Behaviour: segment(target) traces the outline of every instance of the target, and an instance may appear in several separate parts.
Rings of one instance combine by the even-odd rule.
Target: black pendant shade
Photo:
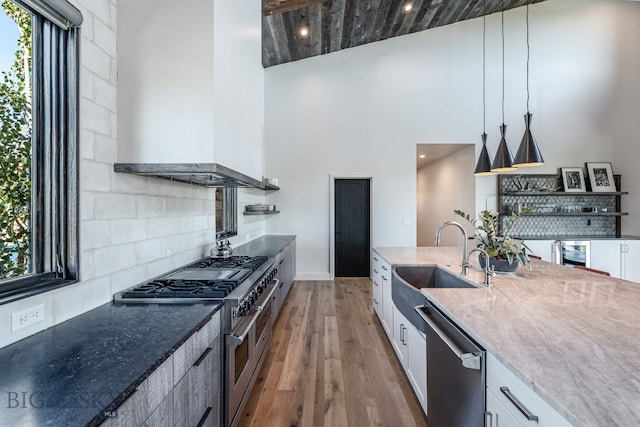
[[[491,172],[504,172],[516,170],[517,168],[513,166],[513,156],[508,146],[505,138],[506,130],[506,125],[503,123],[500,127],[501,139],[492,165]]]
[[[525,131],[517,153],[514,162],[514,166],[523,167],[538,166],[544,164],[544,160],[540,152],[534,137],[533,136],[530,128],[532,116],[528,111],[524,117],[525,121]]]
[[[482,139],[482,147],[481,152],[475,169],[474,176],[481,176],[492,175],[496,173],[491,170],[492,164],[491,159],[486,146],[487,138],[487,134],[483,133],[481,137]]]

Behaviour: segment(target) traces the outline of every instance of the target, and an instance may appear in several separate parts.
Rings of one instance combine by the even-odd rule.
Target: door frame
[[[342,179],[360,179],[369,181],[369,201],[370,205],[369,210],[370,223],[369,228],[370,245],[369,252],[373,246],[373,221],[374,217],[373,212],[374,200],[373,196],[374,192],[373,190],[374,181],[372,176],[367,174],[355,174],[342,173],[338,174],[330,174],[329,177],[329,234],[329,268],[330,280],[335,280],[335,181]]]

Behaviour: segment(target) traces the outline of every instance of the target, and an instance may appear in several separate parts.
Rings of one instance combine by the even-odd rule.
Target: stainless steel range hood
[[[177,181],[199,186],[210,187],[241,187],[256,188],[266,190],[277,190],[278,187],[260,181],[236,171],[216,163],[181,163],[177,164],[169,163],[116,163],[113,168],[115,172],[125,173],[165,179],[173,181]]]

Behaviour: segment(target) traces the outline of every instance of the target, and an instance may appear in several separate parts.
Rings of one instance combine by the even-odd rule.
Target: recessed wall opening
[[[417,246],[434,246],[435,234],[437,227],[444,222],[455,219],[453,211],[458,208],[474,216],[475,210],[475,178],[473,174],[475,166],[475,144],[417,144],[416,152],[417,202]],[[443,233],[441,242],[441,246],[456,246],[461,244],[459,233]]]

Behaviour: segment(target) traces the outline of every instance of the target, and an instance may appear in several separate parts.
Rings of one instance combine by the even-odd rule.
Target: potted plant
[[[499,215],[497,212],[486,210],[481,211],[477,219],[473,219],[467,214],[460,210],[455,210],[454,213],[460,216],[469,222],[475,229],[475,238],[477,242],[477,247],[486,251],[489,257],[490,265],[494,265],[495,271],[506,272],[515,272],[520,262],[524,267],[531,262],[527,254],[530,250],[523,241],[513,238],[510,234],[513,225],[522,217],[531,211],[531,207],[525,206],[518,211],[511,214],[504,222],[504,228],[501,230]],[[484,268],[484,257],[479,257],[480,265]]]

